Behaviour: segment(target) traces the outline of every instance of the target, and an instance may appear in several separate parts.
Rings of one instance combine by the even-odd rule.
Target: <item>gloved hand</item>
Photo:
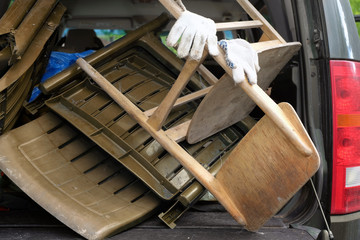
[[[256,51],[251,47],[250,43],[242,39],[233,39],[231,40],[221,40],[219,43],[220,47],[225,50],[227,65],[232,69],[233,77],[235,83],[239,83],[245,80],[245,72],[250,84],[257,84],[257,72],[260,70],[258,56]]]
[[[181,58],[186,57],[190,54],[190,58],[199,61],[202,55],[204,47],[207,42],[208,48],[210,54],[214,56],[219,54],[217,43],[216,28],[214,21],[186,10],[184,11],[171,29],[167,39],[167,44],[173,48],[176,44],[181,36],[180,43],[177,49],[178,56]]]

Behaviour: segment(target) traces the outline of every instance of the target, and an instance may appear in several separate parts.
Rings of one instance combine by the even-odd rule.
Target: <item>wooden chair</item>
[[[148,121],[150,125],[159,130],[173,107],[196,99],[205,96],[192,119],[170,131],[170,133],[176,141],[180,141],[186,138],[189,143],[195,143],[241,120],[247,116],[255,106],[255,102],[252,101],[240,86],[235,86],[231,77],[231,71],[227,66],[223,56],[218,56],[214,59],[228,72],[218,82],[210,73],[203,74],[204,68],[200,63],[206,57],[205,53],[202,60],[198,62],[187,60],[180,75],[177,79],[171,90],[160,106],[156,109],[150,110],[144,113],[150,117]],[[237,1],[253,20],[249,21],[245,21],[221,23],[216,24],[218,31],[241,29],[261,28],[263,34],[259,42],[251,44],[258,53],[261,70],[258,74],[258,84],[262,89],[266,89],[284,66],[300,48],[301,44],[297,42],[287,43],[255,8],[246,0]],[[191,77],[199,66],[201,66],[203,77],[209,82],[215,85],[179,99],[178,98],[181,92],[188,82]],[[179,9],[175,9],[173,5],[169,5],[168,1],[160,1],[175,17],[179,17]]]
[[[211,87],[179,98],[181,92],[195,71],[199,68],[208,53],[204,54],[200,62],[187,60],[180,74],[165,98],[157,108],[143,112],[137,107],[85,61],[81,59],[76,60],[81,68],[92,78],[136,121],[205,186],[240,224],[250,231],[256,231],[271,217],[284,206],[289,199],[300,189],[317,170],[319,166],[319,156],[317,151],[296,114],[289,104],[275,104],[271,99],[259,86],[266,88],[281,69],[300,48],[301,43],[287,43],[271,26],[251,4],[248,0],[237,1],[253,20],[229,23],[217,23],[217,30],[225,30],[259,28],[264,32],[260,41],[251,45],[257,50],[259,55],[261,71],[258,78],[259,85],[250,85],[246,80],[236,87],[231,78],[232,74],[231,69],[227,66],[223,52],[218,56],[214,58],[227,73],[218,81],[208,73],[207,79],[216,83]],[[267,114],[255,125],[232,152],[219,171],[216,177],[211,174],[184,150],[177,142],[187,139],[192,144],[244,118],[254,107],[255,103]],[[162,126],[173,107],[196,99],[206,95],[191,120],[166,131],[162,131]],[[171,1],[159,0],[175,18],[179,17],[181,9]]]

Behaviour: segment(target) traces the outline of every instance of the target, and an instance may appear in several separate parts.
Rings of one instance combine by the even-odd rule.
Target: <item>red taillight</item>
[[[360,63],[348,61],[338,61],[332,60],[330,63],[332,88],[333,106],[333,174],[332,191],[331,214],[344,214],[354,212],[360,210]]]

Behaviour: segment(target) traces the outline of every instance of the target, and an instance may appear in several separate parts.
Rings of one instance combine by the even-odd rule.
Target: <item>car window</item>
[[[354,15],[357,22],[356,21],[357,30],[358,28],[358,33],[360,33],[360,0],[350,0],[350,2],[352,9]]]

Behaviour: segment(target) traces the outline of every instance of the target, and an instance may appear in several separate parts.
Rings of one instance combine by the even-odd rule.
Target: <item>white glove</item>
[[[245,80],[245,72],[250,84],[257,84],[257,72],[260,70],[258,56],[256,51],[251,47],[250,43],[242,39],[233,39],[231,40],[221,40],[219,43],[220,47],[225,50],[227,65],[232,69],[233,77],[235,83],[239,83]]]
[[[208,48],[210,54],[214,56],[219,54],[217,43],[216,28],[214,21],[210,19],[196,14],[189,11],[184,11],[171,29],[167,39],[167,44],[172,47],[176,45],[181,36],[181,38],[179,46],[177,50],[178,56],[181,58],[186,57],[190,54],[190,58],[198,61],[202,56],[204,47],[207,42]]]

